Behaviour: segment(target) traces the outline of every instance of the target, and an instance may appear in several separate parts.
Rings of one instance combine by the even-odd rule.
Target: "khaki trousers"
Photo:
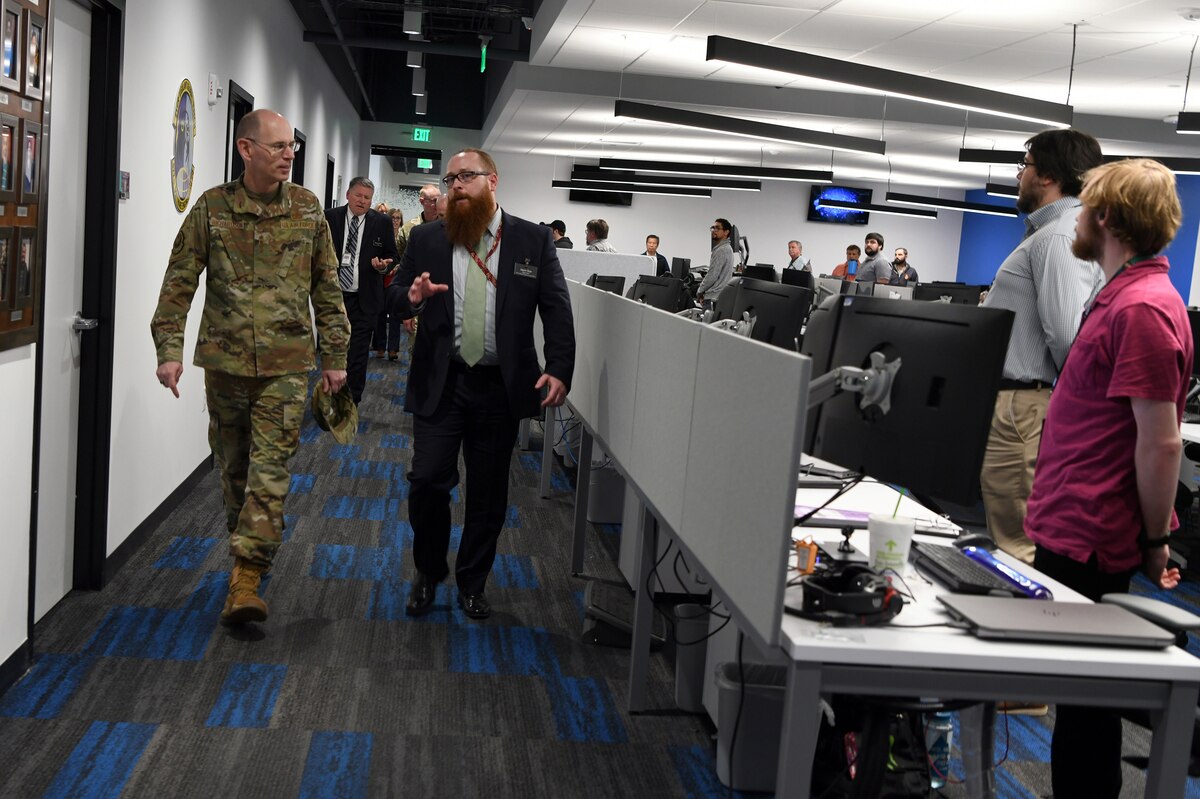
[[[1023,532],[1028,497],[1031,491],[1042,429],[1051,393],[1049,388],[1042,389],[1002,390],[998,392],[981,474],[981,488],[989,532],[1002,550],[1031,565],[1034,557],[1034,545]]]

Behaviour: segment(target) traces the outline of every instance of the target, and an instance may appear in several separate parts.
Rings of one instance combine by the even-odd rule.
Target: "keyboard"
[[[953,593],[970,594],[997,594],[1007,596],[1026,596],[1007,581],[968,557],[955,547],[924,544],[915,541],[912,545],[912,561],[919,570],[935,580]]]

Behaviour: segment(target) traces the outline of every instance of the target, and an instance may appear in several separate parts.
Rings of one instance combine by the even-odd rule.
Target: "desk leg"
[[[590,489],[590,479],[593,437],[585,427],[580,438],[577,477],[573,543],[571,565],[572,575],[579,575],[583,572],[586,543],[587,519]],[[547,470],[543,469],[543,475]]]
[[[818,736],[822,721],[819,708],[821,672],[819,666],[794,662],[789,663],[775,795],[779,797],[808,796],[812,783],[812,772]]]
[[[1171,683],[1167,708],[1155,717],[1145,795],[1149,799],[1164,799],[1183,796],[1186,788],[1187,770],[1198,695],[1200,685],[1193,683]]]
[[[646,588],[654,565],[657,548],[657,523],[649,509],[644,509],[638,527],[637,536],[639,545],[635,565],[636,582],[634,586],[635,598],[631,645],[631,657],[627,709],[632,713],[646,709],[647,684],[653,617],[652,591]]]
[[[996,707],[992,701],[966,707],[960,713],[960,747],[966,775],[966,793],[973,799],[995,799],[994,752],[994,734]]]
[[[519,422],[519,436],[518,443],[520,450],[524,451],[529,450],[531,419],[525,418]]]
[[[540,497],[544,499],[549,497],[551,493],[551,481],[554,464],[553,453],[555,437],[552,433],[556,419],[556,413],[554,408],[546,408],[543,435],[542,465],[540,483]]]

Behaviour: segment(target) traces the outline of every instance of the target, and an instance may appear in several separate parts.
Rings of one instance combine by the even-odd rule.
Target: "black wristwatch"
[[[1143,530],[1139,535],[1139,546],[1144,550],[1158,547],[1169,544],[1171,537],[1170,531],[1157,538],[1152,539],[1147,537]]]

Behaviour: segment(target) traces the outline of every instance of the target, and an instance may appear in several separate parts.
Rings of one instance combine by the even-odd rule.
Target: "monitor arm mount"
[[[718,329],[727,330],[741,336],[749,338],[752,333],[757,317],[751,317],[748,311],[743,312],[741,320],[729,319],[724,319],[715,322],[711,321],[714,311],[695,308],[679,311],[675,315],[706,324]]]
[[[866,369],[847,366],[836,367],[812,382],[809,388],[809,410],[812,410],[843,392],[850,392],[863,394],[858,406],[864,411],[876,406],[883,415],[890,411],[890,398],[893,382],[901,366],[901,359],[897,358],[889,363],[882,352],[871,352],[870,357],[871,366]]]
[[[809,392],[809,411],[814,409],[843,392],[858,393],[862,395],[859,406],[864,412],[875,406],[882,415],[890,412],[890,394],[895,377],[901,366],[901,358],[886,363],[884,353],[876,351],[870,354],[870,367],[866,369],[847,366],[836,367],[810,383]],[[850,540],[855,528],[846,527],[842,529],[843,540],[838,547],[839,553],[848,554],[855,552]]]

